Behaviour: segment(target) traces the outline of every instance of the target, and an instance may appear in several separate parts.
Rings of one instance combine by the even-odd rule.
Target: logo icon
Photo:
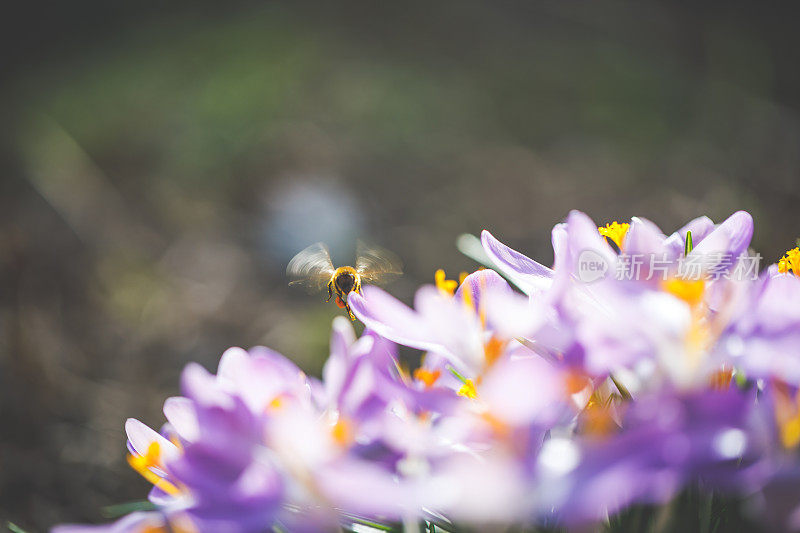
[[[608,262],[600,253],[589,249],[581,252],[578,258],[577,271],[577,276],[579,280],[585,283],[591,283],[603,278],[607,275],[609,268]]]

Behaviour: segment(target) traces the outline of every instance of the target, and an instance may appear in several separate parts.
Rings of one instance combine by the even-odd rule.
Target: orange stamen
[[[485,343],[484,347],[486,366],[490,366],[494,364],[504,352],[507,342],[500,339],[494,336],[493,336]]]
[[[565,380],[565,384],[568,394],[571,395],[576,394],[584,390],[591,385],[591,379],[583,373],[572,371],[567,373]]]
[[[722,391],[728,389],[732,381],[733,373],[733,369],[727,369],[723,367],[719,370],[713,373],[710,377],[709,384],[712,389]]]
[[[414,378],[424,384],[426,389],[432,388],[441,375],[441,370],[435,370],[431,371],[423,368],[417,368],[414,372]]]
[[[781,441],[785,449],[792,449],[797,447],[800,442],[800,391],[792,398],[787,386],[777,381],[774,386],[775,396],[775,417],[779,428]]]
[[[131,467],[141,475],[148,481],[168,494],[172,495],[176,495],[180,493],[180,489],[166,479],[162,478],[152,471],[151,467],[161,467],[160,454],[160,444],[156,441],[151,442],[145,455],[131,454],[127,455],[127,461]]]
[[[509,435],[511,431],[507,424],[488,412],[483,412],[480,416],[483,421],[487,423],[492,430],[494,434],[500,438],[503,438]]]
[[[331,431],[332,436],[335,442],[342,446],[345,446],[351,442],[353,437],[353,432],[350,423],[341,417],[334,425]]]
[[[672,278],[662,282],[662,289],[667,292],[689,304],[690,306],[695,307],[703,301],[705,286],[705,281],[701,279],[697,280],[687,280],[679,278]]]

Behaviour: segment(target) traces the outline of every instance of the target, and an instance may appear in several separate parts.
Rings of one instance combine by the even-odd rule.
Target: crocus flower
[[[782,272],[774,265],[763,273],[759,280],[748,287],[748,292],[726,332],[720,350],[743,368],[749,377],[770,379],[776,378],[796,386],[800,385],[800,303],[800,277],[791,272]]]
[[[591,419],[578,439],[554,439],[546,443],[538,459],[540,512],[547,517],[555,508],[558,521],[568,524],[599,520],[633,503],[665,503],[689,483],[702,483],[706,488],[749,493],[764,482],[768,468],[763,459],[768,445],[768,428],[755,401],[753,392],[744,392],[732,388],[725,391],[708,391],[685,393],[666,389],[656,394],[643,396],[626,406],[620,428],[608,421]]]
[[[381,464],[363,460],[358,455],[359,445],[369,438],[362,424],[382,408],[378,385],[388,374],[387,366],[395,364],[385,342],[368,335],[357,341],[353,338],[351,325],[343,319],[336,321],[332,338],[332,356],[315,399],[311,396],[312,382],[298,385],[296,368],[272,352],[267,358],[260,349],[248,354],[227,351],[220,366],[223,371],[215,377],[191,364],[184,374],[184,387],[187,397],[194,401],[200,433],[198,440],[186,447],[183,457],[172,468],[194,494],[212,494],[207,500],[201,498],[191,511],[193,517],[209,521],[208,513],[220,517],[227,508],[243,531],[257,531],[272,520],[297,528],[310,523],[312,528],[338,521],[338,508],[397,517],[402,500],[390,473]],[[253,367],[273,371],[261,374],[261,381],[283,383],[269,394],[256,390]],[[359,491],[340,492],[332,478],[359,484]],[[240,497],[235,490],[243,481],[250,491]],[[206,472],[225,475],[218,479],[209,478]],[[391,494],[382,501],[377,496],[381,494]],[[298,511],[287,512],[286,504]],[[262,406],[258,412],[252,406]]]
[[[534,294],[556,310],[533,336],[540,349],[572,366],[582,367],[592,376],[602,376],[618,367],[631,368],[644,359],[661,360],[680,381],[703,375],[692,360],[683,369],[671,363],[687,358],[675,356],[675,352],[685,351],[693,343],[707,340],[688,338],[706,335],[701,329],[715,332],[726,324],[700,325],[709,319],[717,320],[718,308],[727,302],[720,295],[730,298],[728,286],[715,288],[706,279],[708,267],[719,268],[718,264],[700,261],[699,279],[686,279],[678,276],[678,259],[740,257],[744,252],[752,234],[752,218],[745,212],[737,212],[717,227],[704,218],[697,219],[668,237],[647,219],[635,218],[628,224],[613,223],[599,228],[583,213],[573,211],[564,223],[553,228],[555,263],[552,271],[506,247],[485,231],[482,237],[485,250],[511,279],[547,274],[551,281],[549,290],[538,289]],[[634,254],[643,258],[660,258],[659,268],[665,268],[660,281],[652,276],[652,264],[637,277],[619,279],[611,274],[619,267],[622,256],[617,251]],[[592,279],[583,278],[582,265],[584,261],[595,262],[605,269],[602,276]],[[686,236],[691,231],[697,233],[693,249],[687,248]],[[679,240],[682,248],[679,252],[676,245]]]
[[[490,270],[481,270],[466,277],[456,291],[455,285],[446,287],[440,280],[439,287],[427,286],[420,288],[415,297],[414,311],[380,289],[373,287],[365,287],[362,295],[353,295],[351,306],[357,317],[378,334],[397,343],[429,352],[436,363],[435,367],[425,368],[431,372],[440,371],[439,377],[446,377],[448,366],[471,381],[501,356],[515,332],[528,332],[540,318],[538,313],[513,293],[507,283],[496,273]],[[453,386],[459,382],[447,378]],[[521,308],[526,310],[522,313],[516,313]]]
[[[752,216],[743,211],[737,212],[716,227],[707,217],[695,219],[668,237],[653,223],[644,218],[634,217],[630,223],[620,224],[616,222],[599,227],[586,215],[578,211],[572,211],[565,222],[557,225],[552,230],[552,240],[555,258],[553,269],[548,268],[501,243],[486,230],[482,234],[483,248],[499,270],[511,279],[527,294],[538,294],[550,287],[557,275],[590,283],[598,280],[613,279],[618,268],[629,275],[618,254],[622,253],[623,257],[637,257],[640,263],[634,275],[623,278],[653,282],[652,261],[666,274],[676,275],[679,259],[697,263],[701,274],[715,269],[717,275],[725,274],[735,265],[735,261],[745,252],[752,236],[753,228]],[[581,272],[582,263],[597,264],[597,278],[590,271]],[[691,232],[692,246],[687,255],[687,236]]]
[[[455,282],[438,270],[434,285],[418,289],[412,309],[381,289],[368,286],[348,300],[353,312],[367,327],[359,338],[344,316],[333,321],[329,356],[320,379],[307,376],[287,358],[265,347],[226,350],[214,375],[198,364],[188,364],[181,377],[183,396],[168,398],[163,406],[167,423],[158,432],[131,418],[126,424],[130,465],[153,485],[149,497],[156,511],[132,514],[98,531],[201,531],[247,533],[275,529],[288,531],[355,530],[377,523],[416,524],[421,520],[487,529],[534,524],[586,528],[634,504],[664,504],[689,485],[751,498],[771,513],[776,528],[800,528],[800,500],[789,494],[800,473],[800,251],[792,249],[756,279],[733,275],[746,261],[753,227],[751,215],[740,211],[718,224],[700,216],[669,235],[643,217],[599,226],[582,212],[574,211],[551,231],[555,262],[549,268],[506,246],[486,231],[481,236],[486,253],[519,293],[494,270],[480,270]],[[422,364],[411,371],[397,358],[397,344],[423,351]],[[92,531],[81,526],[62,526],[57,532]]]

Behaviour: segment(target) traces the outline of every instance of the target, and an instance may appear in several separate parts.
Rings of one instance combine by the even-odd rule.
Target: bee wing
[[[327,246],[323,243],[319,242],[309,246],[294,256],[289,263],[286,270],[288,276],[291,280],[289,285],[299,285],[303,286],[310,292],[314,292],[322,290],[327,284],[334,272],[333,266]]]
[[[397,255],[383,248],[373,245],[367,244],[359,240],[357,243],[357,253],[356,270],[365,282],[375,284],[387,282],[402,274],[402,263]]]

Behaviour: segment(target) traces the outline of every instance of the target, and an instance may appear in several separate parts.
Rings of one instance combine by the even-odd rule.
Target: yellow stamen
[[[462,291],[461,294],[464,305],[469,309],[473,309],[473,297],[472,292],[468,286],[466,287],[462,287]]]
[[[331,431],[332,436],[335,442],[344,447],[352,441],[353,433],[351,426],[345,419],[340,418],[334,425]]]
[[[778,263],[778,269],[780,273],[787,273],[790,271],[797,276],[800,276],[800,247],[795,247],[795,248],[787,251]]]
[[[477,398],[477,392],[474,384],[472,380],[467,379],[457,393],[458,395],[473,399]]]
[[[458,282],[454,280],[450,280],[446,279],[446,275],[444,269],[438,269],[435,273],[435,283],[437,288],[444,294],[452,296],[458,286]]]
[[[703,304],[706,284],[704,279],[690,280],[679,278],[672,278],[661,282],[661,289],[690,305],[691,319],[685,338],[686,354],[686,361],[692,369],[697,369],[715,339],[715,331],[709,318],[707,309]]]
[[[591,436],[604,436],[609,434],[618,426],[611,415],[612,403],[611,399],[604,403],[594,394],[581,415],[582,433]]]
[[[781,428],[781,440],[785,448],[790,449],[796,447],[800,441],[800,417],[795,417],[784,424]]]
[[[160,446],[158,442],[154,441],[149,444],[146,455],[132,454],[127,455],[127,460],[130,466],[148,481],[168,494],[172,495],[176,495],[180,493],[180,489],[170,482],[159,476],[151,470],[151,467],[159,467],[161,463],[160,460]]]
[[[270,410],[274,411],[282,408],[284,404],[284,399],[282,395],[276,395],[269,403],[267,408],[268,412]]]
[[[698,305],[703,300],[705,285],[705,281],[701,279],[697,280],[687,280],[679,278],[672,278],[662,282],[662,288],[663,290],[684,301],[693,307]]]
[[[775,392],[775,417],[780,433],[781,442],[786,449],[792,449],[797,447],[800,442],[800,392],[796,393],[793,400],[787,387],[779,383],[775,383],[773,389]]]
[[[451,280],[446,279],[446,275],[444,269],[438,269],[435,273],[435,284],[442,294],[449,296],[454,296],[459,286],[463,284],[466,279],[470,274],[462,271],[459,275],[459,281]],[[474,296],[470,287],[462,287],[461,298],[465,306],[470,310],[474,310]],[[479,315],[483,324],[485,327],[485,314],[480,310]],[[478,290],[480,293],[483,287]]]
[[[424,384],[426,389],[431,388],[436,382],[439,378],[441,374],[441,370],[435,370],[431,371],[423,368],[417,368],[414,372],[414,378]]]
[[[603,227],[597,227],[600,234],[614,242],[620,250],[622,250],[624,239],[630,227],[630,224],[626,223],[621,224],[615,221]]]

